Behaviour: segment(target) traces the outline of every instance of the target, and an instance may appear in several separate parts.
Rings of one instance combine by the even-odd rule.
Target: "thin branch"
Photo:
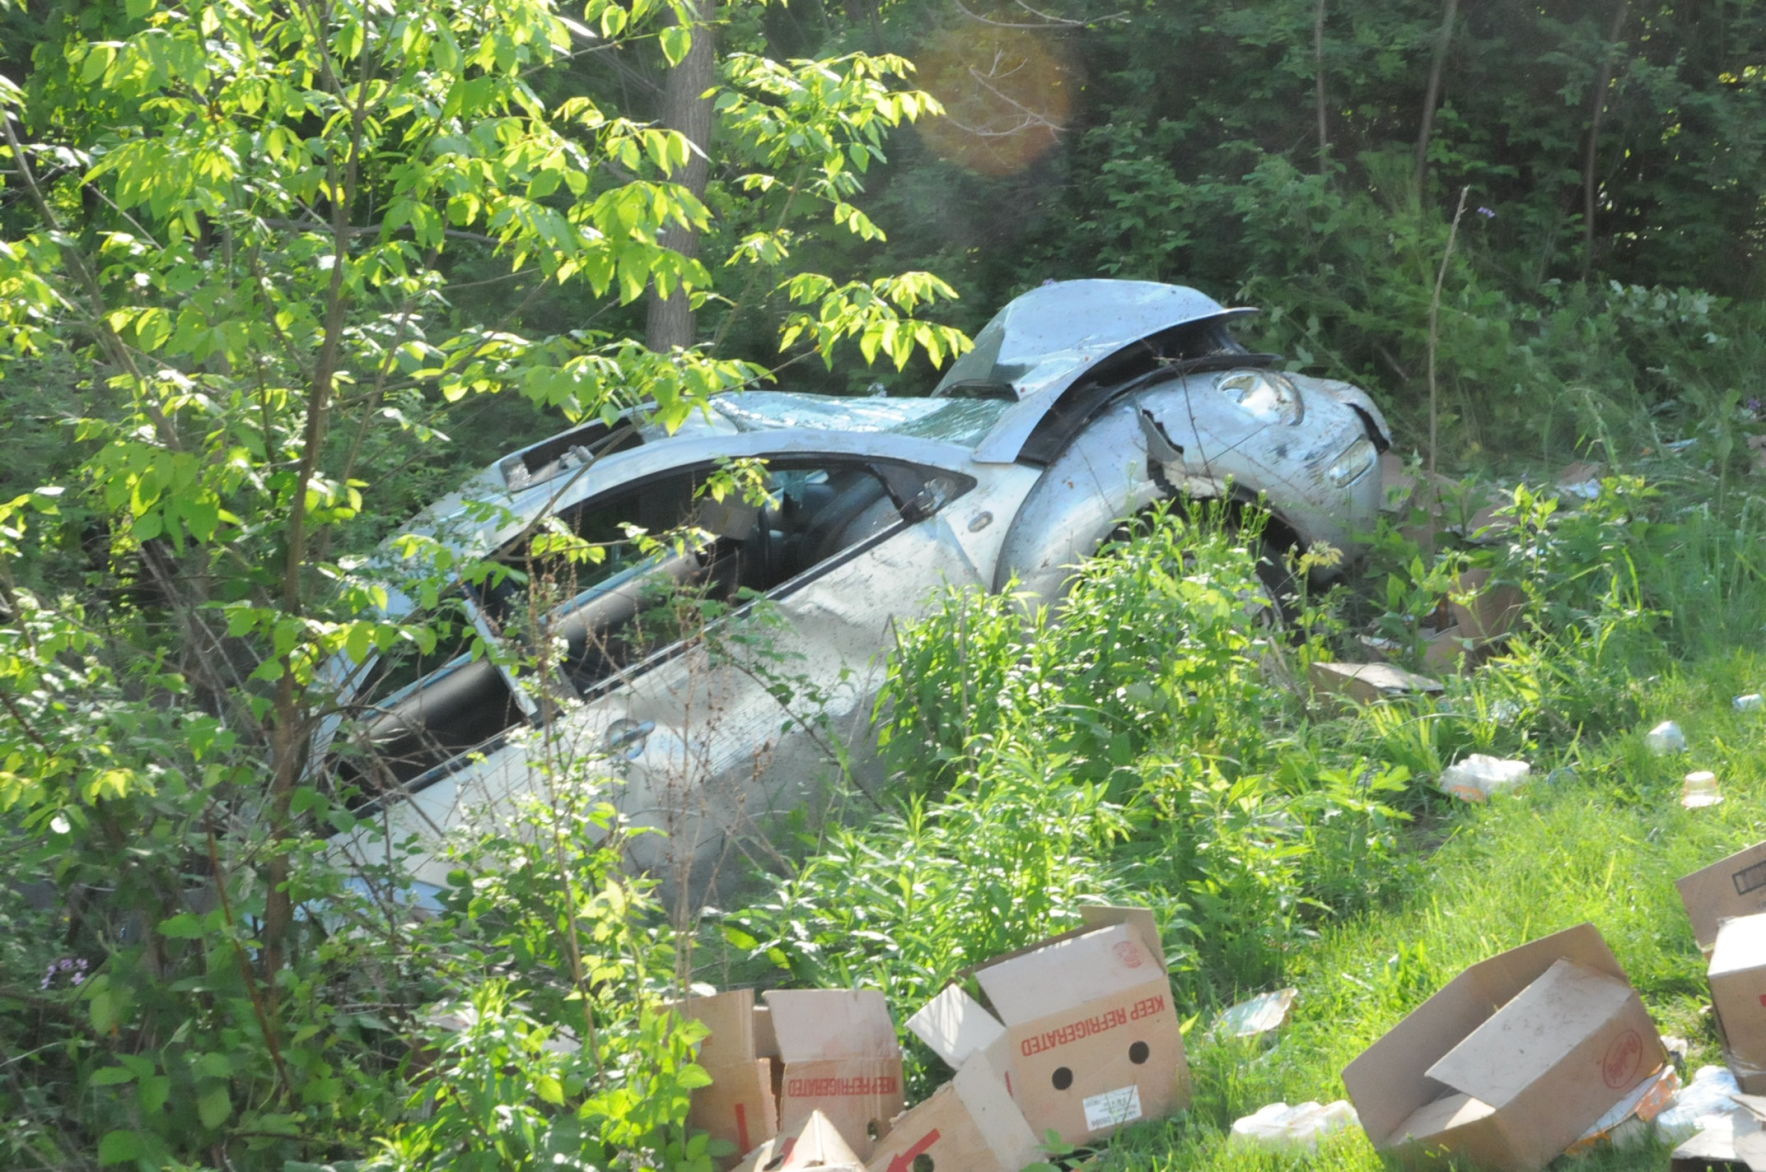
[[[1438,388],[1436,364],[1439,334],[1439,309],[1446,273],[1454,248],[1458,227],[1465,209],[1469,191],[1469,186],[1462,188],[1434,286],[1430,304],[1427,346],[1427,381],[1429,401],[1429,450],[1428,471],[1431,478],[1436,475],[1438,439]]]

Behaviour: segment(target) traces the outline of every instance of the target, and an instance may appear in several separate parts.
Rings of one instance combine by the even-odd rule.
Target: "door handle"
[[[603,739],[603,750],[609,755],[622,756],[629,760],[635,760],[643,751],[648,738],[656,727],[654,721],[636,721],[628,719],[620,719],[609,725]]]

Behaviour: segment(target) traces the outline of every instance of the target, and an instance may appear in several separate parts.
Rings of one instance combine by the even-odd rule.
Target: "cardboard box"
[[[1309,665],[1309,678],[1315,694],[1354,704],[1369,704],[1388,699],[1440,693],[1444,689],[1438,681],[1383,663],[1315,662]]]
[[[1342,1078],[1374,1147],[1415,1165],[1455,1158],[1508,1169],[1539,1169],[1567,1148],[1667,1058],[1657,1031],[1618,963],[1592,925],[1584,924],[1511,950],[1466,969],[1345,1068]]]
[[[798,1134],[814,1112],[821,1111],[863,1159],[872,1140],[903,1107],[901,1050],[882,994],[874,990],[775,990],[764,993],[765,1007],[756,1007],[754,990],[739,990],[690,999],[678,1006],[684,1015],[701,1021],[712,1031],[700,1047],[699,1062],[712,1078],[711,1085],[694,1091],[688,1123],[732,1144],[736,1153],[747,1153],[774,1136]]]
[[[954,1172],[1015,1172],[1044,1157],[1038,1140],[1006,1088],[1005,1066],[1008,1055],[1003,1036],[993,1045],[968,1057],[953,1077],[926,1099],[897,1118],[875,1148],[869,1165],[871,1172],[918,1172],[924,1156],[934,1170],[950,1169]]]
[[[864,1165],[828,1117],[819,1111],[812,1111],[795,1132],[774,1137],[752,1152],[737,1165],[733,1172],[794,1172],[813,1168],[821,1172],[864,1172]]]
[[[1715,946],[1720,925],[1725,920],[1766,911],[1766,840],[1746,848],[1679,880],[1677,886],[1701,951],[1709,958]]]
[[[1449,594],[1449,609],[1456,627],[1462,636],[1483,642],[1506,637],[1523,611],[1526,596],[1518,587],[1507,584],[1492,584],[1490,570],[1480,568],[1466,571],[1458,576],[1454,587]]]
[[[907,1022],[910,1029],[959,1072],[974,1055],[1002,1046],[1001,1072],[1012,1100],[1037,1133],[1052,1128],[1066,1143],[1083,1143],[1139,1119],[1160,1117],[1188,1106],[1190,1092],[1188,1067],[1157,929],[1151,913],[1143,909],[1087,907],[1081,911],[1087,926],[982,965],[974,975],[993,1012],[953,984]]]
[[[1759,999],[1766,994],[1766,843],[1761,841],[1679,880],[1677,885],[1699,946],[1709,959],[1707,974],[1726,1061],[1743,1091],[1755,1095],[1766,1094],[1766,1003]]]
[[[1742,1091],[1751,1095],[1766,1095],[1766,912],[1725,920],[1719,928],[1707,971],[1713,1008],[1723,1043],[1725,1059]]]

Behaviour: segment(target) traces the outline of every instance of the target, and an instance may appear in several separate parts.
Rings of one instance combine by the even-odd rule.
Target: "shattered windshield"
[[[885,432],[931,439],[972,447],[977,444],[1010,403],[1003,400],[960,400],[917,398],[843,397],[783,392],[753,392],[721,395],[712,401],[712,408],[742,432],[787,429],[835,430],[845,432]]]

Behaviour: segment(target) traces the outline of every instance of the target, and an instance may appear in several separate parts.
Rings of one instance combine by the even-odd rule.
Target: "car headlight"
[[[1261,371],[1238,371],[1223,375],[1216,382],[1216,387],[1255,418],[1271,423],[1298,424],[1303,416],[1303,406],[1294,385],[1278,374]]]
[[[1344,450],[1331,465],[1327,471],[1327,475],[1331,482],[1339,487],[1344,487],[1356,481],[1372,467],[1377,459],[1377,452],[1373,444],[1366,438],[1357,440]]]

